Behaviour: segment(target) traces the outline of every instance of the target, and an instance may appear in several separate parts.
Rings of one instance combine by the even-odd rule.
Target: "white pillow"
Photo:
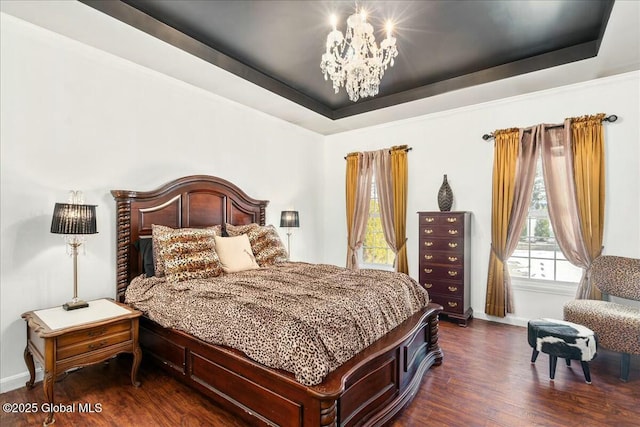
[[[215,250],[217,253],[224,272],[231,273],[254,269],[258,269],[259,265],[256,263],[254,255],[252,251],[248,235],[244,234],[232,237],[226,237],[214,236],[215,242]]]

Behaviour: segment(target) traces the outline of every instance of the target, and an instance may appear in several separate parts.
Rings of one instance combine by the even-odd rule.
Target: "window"
[[[365,237],[362,249],[362,263],[371,267],[387,268],[393,266],[395,258],[395,254],[388,245],[385,239],[382,224],[377,188],[374,177],[372,180],[369,216],[367,223]]]
[[[557,244],[550,222],[547,207],[547,200],[540,158],[538,162],[528,217],[522,229],[517,247],[508,261],[508,265],[511,276],[515,278],[523,278],[539,280],[570,282],[578,283],[581,277],[581,269],[573,265],[565,258]]]

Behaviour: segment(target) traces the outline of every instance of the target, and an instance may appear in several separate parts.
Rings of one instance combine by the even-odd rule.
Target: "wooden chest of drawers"
[[[466,326],[468,319],[472,317],[472,309],[470,305],[470,291],[469,287],[470,275],[470,212],[419,212],[419,282],[428,290],[430,299],[434,302],[443,306],[443,314],[458,320],[461,326]]]

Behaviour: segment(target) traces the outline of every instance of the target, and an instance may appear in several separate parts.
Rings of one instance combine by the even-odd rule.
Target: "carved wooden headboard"
[[[116,231],[117,253],[117,297],[121,302],[124,298],[124,293],[131,280],[142,273],[142,261],[141,256],[133,245],[139,238],[150,237],[152,232],[152,224],[165,225],[173,228],[196,227],[203,227],[228,223],[238,225],[253,223],[265,225],[265,211],[268,201],[252,199],[235,185],[223,179],[205,175],[193,175],[174,180],[155,190],[149,191],[111,190],[117,205],[116,213],[117,223]]]

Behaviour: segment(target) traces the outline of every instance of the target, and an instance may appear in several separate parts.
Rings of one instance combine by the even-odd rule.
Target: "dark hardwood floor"
[[[416,396],[407,408],[390,424],[394,427],[409,426],[562,426],[619,427],[640,425],[640,357],[632,356],[630,378],[626,384],[618,380],[620,355],[602,350],[590,364],[593,384],[586,384],[579,364],[574,362],[570,369],[562,362],[558,363],[555,382],[549,380],[548,356],[541,354],[535,365],[530,364],[531,349],[528,345],[525,328],[476,320],[470,322],[466,329],[442,319],[440,329],[440,343],[445,353],[444,364],[428,371]],[[76,403],[74,412],[56,414],[56,426],[246,426],[239,419],[219,409],[209,400],[143,361],[139,377],[143,385],[136,389],[129,384],[130,357],[113,359],[109,364],[89,367],[71,373],[58,381],[54,387],[56,402],[67,405]],[[0,395],[2,403],[36,403],[39,407],[45,400],[39,382],[32,390],[22,388]],[[21,414],[0,412],[0,426],[40,426],[45,416],[41,412]],[[101,412],[79,413],[78,404],[101,404]]]

